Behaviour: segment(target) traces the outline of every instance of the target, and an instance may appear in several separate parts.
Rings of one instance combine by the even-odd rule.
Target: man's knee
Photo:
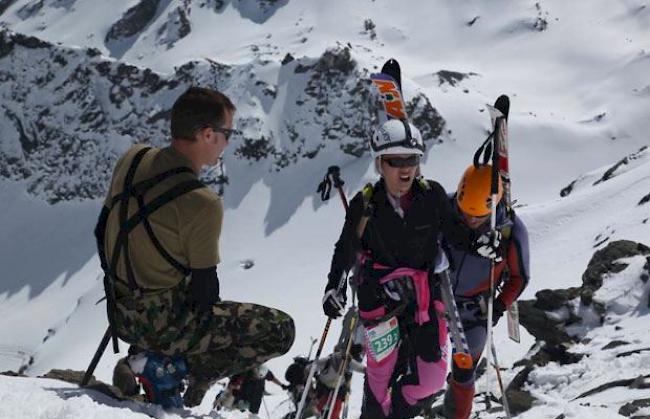
[[[278,326],[281,332],[280,335],[280,347],[279,349],[280,355],[287,353],[292,346],[294,342],[295,338],[295,324],[292,318],[287,314],[283,312],[279,312],[280,314],[278,322]]]

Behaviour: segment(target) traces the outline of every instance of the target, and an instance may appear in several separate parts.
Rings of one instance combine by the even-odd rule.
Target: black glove
[[[493,327],[496,326],[499,320],[507,309],[504,303],[498,298],[496,298],[493,303],[492,318],[492,323]]]
[[[203,269],[192,269],[191,278],[188,287],[187,304],[194,310],[200,313],[209,310],[212,305],[220,301],[219,294],[219,281],[215,267]]]
[[[331,318],[339,318],[343,313],[347,300],[346,291],[347,285],[345,279],[341,277],[338,275],[330,275],[330,278],[326,287],[322,302],[324,314]],[[336,277],[339,276],[338,280],[331,280]],[[339,283],[341,284],[339,288]]]
[[[498,230],[491,230],[486,233],[481,235],[474,243],[474,249],[480,256],[494,260],[497,264],[503,260],[500,254],[500,246],[502,235]]]

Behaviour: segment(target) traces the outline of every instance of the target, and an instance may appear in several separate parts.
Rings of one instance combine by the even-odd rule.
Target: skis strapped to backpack
[[[493,107],[488,107],[493,125],[496,129],[496,120],[500,115],[504,118],[499,126],[499,132],[494,134],[497,147],[498,163],[497,165],[504,188],[504,197],[506,206],[510,208],[512,204],[511,195],[511,181],[509,171],[508,132],[508,126],[507,124],[510,104],[508,96],[502,95],[496,101]],[[507,312],[507,322],[509,338],[518,343],[520,342],[520,333],[519,314],[517,301],[513,301]]]
[[[508,166],[507,155],[507,117],[509,110],[509,98],[503,94],[497,100],[494,107],[488,105],[494,129],[490,135],[474,156],[474,164],[476,165],[484,148],[484,156],[483,163],[492,162],[491,202],[492,208],[490,224],[492,231],[496,231],[496,211],[498,191],[498,177],[501,176],[500,169],[505,168],[506,175]],[[486,343],[488,347],[486,353],[487,364],[494,367],[502,397],[503,404],[507,418],[511,417],[504,384],[502,380],[493,337],[493,313],[495,280],[494,276],[495,264],[492,260],[490,274],[490,293],[487,310],[487,336]],[[486,406],[490,408],[490,381],[489,373],[486,377]],[[509,192],[509,175],[501,181],[507,186]],[[513,328],[516,334],[517,342],[519,338],[518,330]],[[509,205],[509,193],[505,203]]]
[[[405,102],[403,98],[401,87],[401,73],[399,64],[396,60],[390,59],[384,65],[380,73],[371,74],[371,81],[377,90],[378,96],[378,111],[379,125],[389,119],[398,119],[403,120],[407,118]]]

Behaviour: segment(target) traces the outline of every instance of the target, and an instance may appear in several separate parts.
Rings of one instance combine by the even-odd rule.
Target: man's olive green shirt
[[[148,217],[154,233],[166,251],[178,262],[191,269],[202,269],[214,266],[219,262],[219,239],[223,217],[223,206],[221,198],[211,189],[204,187],[189,192],[164,205]],[[139,286],[148,289],[166,289],[177,285],[183,278],[183,274],[168,263],[154,246],[141,222],[129,235],[129,254],[136,281]],[[171,147],[161,149],[153,148],[147,152],[139,165],[134,177],[133,184],[145,180],[168,170],[180,167],[192,167],[190,161]],[[109,206],[113,197],[122,192],[125,177],[134,157],[146,145],[136,145],[124,154],[117,163],[105,204]],[[188,180],[197,179],[197,174],[188,172],[175,175],[162,181],[147,191],[144,197],[145,205],[177,184]],[[110,213],[107,223],[105,238],[107,261],[111,261],[115,243],[119,230],[119,201]],[[117,269],[118,278],[127,283],[124,255],[121,254]],[[129,200],[129,217],[136,213],[138,206],[135,197]]]

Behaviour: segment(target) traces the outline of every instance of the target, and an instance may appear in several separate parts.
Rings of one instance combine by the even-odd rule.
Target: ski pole
[[[327,334],[328,334],[332,320],[329,316],[321,337],[320,342],[309,372],[298,407],[296,414],[295,419],[301,419],[307,395],[311,385],[314,376],[318,361],[322,352]]]
[[[453,361],[457,368],[464,370],[471,370],[473,364],[473,360],[470,353],[465,333],[454,298],[448,271],[446,269],[440,273],[441,287],[441,294],[445,308],[445,314],[447,318],[447,324],[452,340],[453,345],[452,349],[453,353],[452,357]]]
[[[85,387],[88,383],[93,374],[94,371],[106,348],[107,347],[112,335],[111,331],[111,327],[109,326],[106,331],[88,367],[80,384],[81,387]]]
[[[498,384],[500,388],[502,396],[502,404],[504,408],[507,418],[509,419],[512,417],[510,411],[509,404],[501,375],[499,364],[497,358],[496,347],[495,349],[494,341],[492,341],[491,348],[492,354],[494,361],[493,367],[495,368]]]
[[[350,352],[356,326],[358,316],[358,312],[351,320],[350,325],[350,332],[346,349],[338,375],[337,382],[333,392],[333,396],[331,402],[327,419],[331,419],[334,409],[338,395],[343,376],[345,375],[350,356]]]
[[[340,176],[340,168],[335,165],[329,167],[324,179],[319,185],[316,191],[321,193],[321,199],[324,201],[329,200],[332,183],[338,192],[345,210],[347,212],[349,208],[346,196],[342,187],[344,183]],[[333,318],[328,318],[314,359],[312,363],[296,414],[294,419],[301,419],[307,396],[316,370],[317,364],[323,349],[325,340]],[[338,287],[340,289],[347,284],[347,274],[340,279]]]
[[[317,340],[316,338],[310,337],[311,341],[310,348],[309,350],[307,359],[309,360],[311,358],[311,354],[314,346]]]

